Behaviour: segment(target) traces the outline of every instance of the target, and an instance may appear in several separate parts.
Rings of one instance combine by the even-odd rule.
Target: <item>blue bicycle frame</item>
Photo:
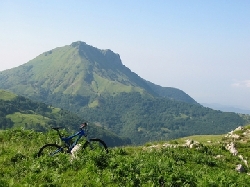
[[[60,138],[68,147],[68,152],[70,152],[78,142],[81,138],[83,136],[87,137],[87,141],[89,141],[89,139],[86,135],[85,131],[82,128],[81,130],[70,136],[66,137],[62,137],[59,131],[57,129],[58,135],[59,133]],[[71,140],[75,137],[78,136],[76,140],[72,143],[71,144]]]

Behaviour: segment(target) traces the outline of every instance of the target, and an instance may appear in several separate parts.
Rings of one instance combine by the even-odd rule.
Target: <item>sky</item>
[[[238,106],[242,108],[250,109],[250,0],[244,0],[167,0],[128,0],[124,1],[114,0],[75,0],[71,1],[61,0],[9,0],[0,2],[0,71],[13,68],[26,63],[42,53],[49,50],[71,44],[76,41],[82,41],[100,49],[110,49],[120,55],[123,64],[144,79],[164,87],[174,87],[182,90],[199,103],[216,103],[224,105]]]

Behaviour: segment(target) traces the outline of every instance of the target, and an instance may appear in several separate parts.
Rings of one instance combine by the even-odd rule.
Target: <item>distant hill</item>
[[[196,101],[183,91],[176,88],[168,87],[162,87],[158,85],[156,85],[148,81],[146,81],[147,83],[159,96],[167,98],[174,100],[180,101],[192,104],[199,104]]]
[[[21,96],[16,95],[10,92],[4,90],[0,90],[0,129],[4,129],[15,128],[21,127],[27,129],[33,129],[37,131],[45,131],[50,130],[52,126],[58,126],[68,129],[66,130],[74,131],[79,129],[79,125],[85,120],[68,111],[59,108],[55,108],[51,106],[47,106],[46,104],[32,101]],[[122,145],[130,144],[130,140],[126,138],[122,139],[113,133],[107,131],[91,123],[90,128],[90,135],[95,136],[101,138],[106,141],[109,146]]]
[[[199,104],[187,94],[179,89],[167,87],[162,87],[145,80],[122,64],[120,56],[110,50],[101,50],[82,42],[74,42],[74,43],[45,52],[25,64],[18,67],[0,72],[0,88],[8,90],[33,100],[42,102],[73,112],[82,118],[92,122],[120,136],[125,136],[130,138],[134,144],[139,144],[154,140],[164,140],[197,134],[221,134],[227,132],[236,127],[247,123],[247,117],[242,118],[240,115],[233,113],[225,113],[206,108]]]
[[[83,115],[94,121],[101,121],[104,126],[108,129],[111,130],[117,134],[129,137],[133,143],[141,144],[150,141],[175,139],[175,138],[193,135],[216,134],[222,134],[236,128],[236,127],[246,125],[249,121],[249,116],[241,116],[235,113],[218,111],[195,104],[191,104],[159,97],[153,98],[143,96],[138,93],[125,93],[112,97],[99,98],[100,107],[94,107],[84,108],[81,112]]]
[[[232,106],[224,105],[213,103],[201,103],[203,106],[211,108],[215,110],[219,110],[225,112],[233,112],[243,114],[250,114],[250,110],[249,109],[245,109],[238,106]]]

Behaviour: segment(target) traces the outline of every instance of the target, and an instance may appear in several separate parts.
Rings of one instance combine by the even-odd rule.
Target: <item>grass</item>
[[[0,99],[3,100],[8,101],[9,99],[9,101],[14,99],[14,98],[18,96],[14,94],[6,91],[4,90],[0,90]]]
[[[25,114],[18,112],[13,113],[15,114],[10,114],[5,117],[9,118],[15,123],[16,127],[21,127],[26,125],[24,124],[39,124],[43,126],[47,124],[49,120],[49,119],[41,115],[37,114]]]
[[[235,166],[242,162],[238,157],[232,155],[222,147],[218,145],[204,145],[195,149],[181,147],[173,148],[149,149],[145,146],[132,146],[111,148],[109,154],[104,154],[97,152],[79,152],[76,159],[72,160],[69,154],[61,154],[56,157],[43,157],[37,158],[36,154],[41,146],[46,143],[52,143],[58,139],[56,133],[53,131],[46,133],[38,133],[31,130],[17,129],[9,129],[11,130],[0,131],[0,182],[1,186],[89,186],[110,186],[114,187],[123,186],[171,186],[175,187],[182,186],[208,186],[250,186],[250,179],[247,174],[248,168],[242,173],[235,172]],[[210,139],[216,141],[219,137],[212,136],[203,138],[199,136],[193,136],[192,138],[196,137],[200,140],[205,140]],[[244,149],[249,152],[249,148],[243,147],[238,147],[240,151]],[[224,155],[219,160],[216,155]]]
[[[141,88],[132,86],[130,85],[126,85],[116,81],[112,81],[108,79],[104,78],[100,76],[95,73],[94,74],[95,83],[92,84],[93,89],[98,93],[104,93],[102,92],[112,93],[127,92],[131,92],[133,91],[142,93],[144,91]]]
[[[184,142],[189,139],[190,140],[198,141],[199,142],[206,145],[209,144],[214,143],[218,143],[220,140],[221,142],[221,140],[224,135],[193,135],[195,136],[190,136],[182,138],[179,139],[179,141],[183,143]]]

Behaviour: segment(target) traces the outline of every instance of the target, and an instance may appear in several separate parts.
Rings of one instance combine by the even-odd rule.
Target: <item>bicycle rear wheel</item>
[[[37,155],[38,157],[43,156],[47,156],[45,155],[49,156],[53,156],[61,152],[63,152],[63,148],[60,146],[56,144],[47,144],[45,145],[41,148],[40,149]]]
[[[101,152],[108,153],[108,149],[106,143],[102,140],[101,139],[93,138],[94,139],[90,139],[88,142],[87,140],[83,146],[83,149],[88,150],[86,151],[90,150],[99,151]]]

